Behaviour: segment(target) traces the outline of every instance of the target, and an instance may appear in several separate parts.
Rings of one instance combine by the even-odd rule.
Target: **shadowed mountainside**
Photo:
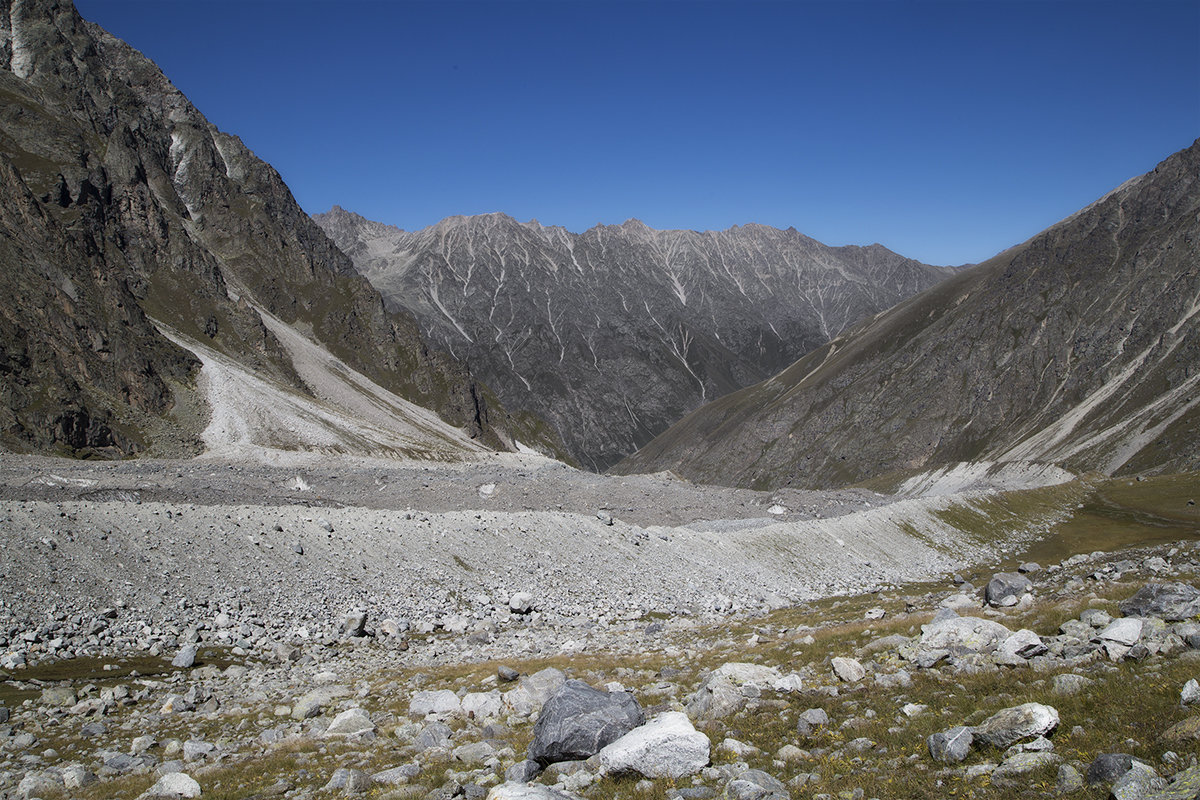
[[[1199,141],[1050,229],[854,328],[772,378],[700,408],[619,466],[617,472],[673,470],[690,479],[754,487],[845,485],[893,471],[927,469],[957,461],[1041,461],[1108,473],[1195,470],[1200,460],[1200,148]]]
[[[381,297],[299,207],[275,170],[255,157],[238,139],[213,127],[148,59],[81,17],[67,0],[3,1],[0,7],[0,258],[4,265],[0,309],[0,443],[11,449],[84,454],[194,451],[205,411],[194,390],[198,359],[160,334],[153,320],[226,355],[264,377],[302,393],[308,391],[279,342],[260,317],[259,308],[299,330],[378,384],[434,411],[472,436],[494,447],[510,447],[512,434],[532,443],[541,439],[508,416],[458,361],[427,348],[410,316],[385,310]]]

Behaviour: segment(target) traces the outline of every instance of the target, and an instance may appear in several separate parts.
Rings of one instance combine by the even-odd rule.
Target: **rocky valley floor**
[[[6,457],[0,463],[2,606],[0,610],[0,794],[13,797],[133,798],[138,796],[480,798],[553,797],[552,791],[588,798],[971,797],[1194,797],[1200,718],[1190,709],[1200,671],[1200,592],[1195,592],[1200,553],[1189,540],[1200,535],[1185,495],[1197,487],[1194,477],[1105,483],[1103,492],[1155,496],[1168,512],[1099,507],[1096,483],[904,497],[867,491],[762,493],[694,486],[666,475],[608,479],[537,459],[506,459],[450,467],[327,459],[265,465],[213,461],[93,463]],[[1157,545],[1130,549],[1107,525],[1145,526],[1169,518]],[[1092,525],[1111,552],[1090,552],[1079,525]],[[1048,532],[1081,554],[1046,548]],[[1031,553],[1056,554],[1040,567],[1024,562]]]

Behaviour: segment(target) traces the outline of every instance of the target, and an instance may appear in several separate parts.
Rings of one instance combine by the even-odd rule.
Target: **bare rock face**
[[[148,59],[80,16],[68,0],[0,1],[0,263],[0,444],[13,449],[116,456],[144,452],[195,453],[203,413],[182,414],[181,400],[194,385],[198,361],[159,333],[158,322],[237,360],[257,374],[306,392],[281,344],[265,327],[256,308],[303,328],[336,356],[387,389],[434,410],[493,446],[505,446],[504,412],[458,361],[428,349],[411,317],[385,310],[382,299],[299,207],[278,174],[249,151],[238,138],[213,127]]]
[[[617,468],[621,473],[672,470],[693,480],[766,488],[793,485],[824,487],[853,483],[896,470],[930,469],[960,461],[1035,461],[1100,472],[1183,471],[1200,467],[1200,346],[1196,299],[1200,294],[1200,145],[1199,141],[1067,219],[981,265],[966,270],[848,332],[764,382],[708,404],[674,426]]]
[[[624,457],[700,404],[762,379],[833,337],[850,325],[944,279],[951,271],[906,259],[880,246],[830,248],[795,231],[750,224],[719,232],[656,231],[633,219],[619,226],[598,226],[581,234],[497,214],[449,218],[427,229],[409,233],[336,208],[314,218],[393,305],[413,313],[428,339],[468,361],[509,407],[531,411],[550,422],[581,465],[600,470]]]

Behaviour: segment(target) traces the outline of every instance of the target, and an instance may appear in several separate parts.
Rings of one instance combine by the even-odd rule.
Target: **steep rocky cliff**
[[[1200,145],[1199,141],[1045,232],[853,329],[768,380],[699,409],[620,466],[624,472],[670,469],[697,480],[761,487],[787,485],[826,486],[850,483],[893,471],[928,468],[960,460],[1041,461],[1108,473],[1194,469],[1200,465]]]
[[[0,441],[9,448],[85,453],[101,447],[112,454],[195,449],[198,421],[180,406],[195,378],[196,358],[160,335],[151,319],[238,360],[256,373],[304,391],[289,359],[259,316],[258,308],[296,327],[377,383],[435,411],[484,442],[506,447],[517,425],[456,360],[427,348],[410,316],[385,310],[381,297],[297,205],[277,172],[254,156],[238,139],[213,127],[148,59],[81,17],[67,0],[3,0],[0,7],[0,251],[3,262],[0,319]]]
[[[393,306],[413,313],[429,340],[465,359],[510,408],[526,409],[551,422],[581,464],[603,470],[700,404],[762,379],[835,336],[847,326],[945,278],[952,271],[908,260],[880,246],[830,248],[795,231],[750,224],[720,232],[656,231],[633,219],[620,226],[599,226],[579,234],[533,222],[520,223],[502,214],[449,218],[425,230],[409,233],[336,208],[315,218]]]

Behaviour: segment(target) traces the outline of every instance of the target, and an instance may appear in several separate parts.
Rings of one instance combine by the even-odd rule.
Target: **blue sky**
[[[1077,210],[1200,137],[1200,1],[874,2],[600,2],[272,0],[76,0],[80,12],[151,57],[215,125],[236,135],[280,171],[304,209],[315,214],[335,204],[411,231],[450,215],[499,211],[577,230],[636,217],[656,228],[720,229],[749,221],[794,228],[831,245],[881,243],[905,255],[941,265],[982,261]]]

